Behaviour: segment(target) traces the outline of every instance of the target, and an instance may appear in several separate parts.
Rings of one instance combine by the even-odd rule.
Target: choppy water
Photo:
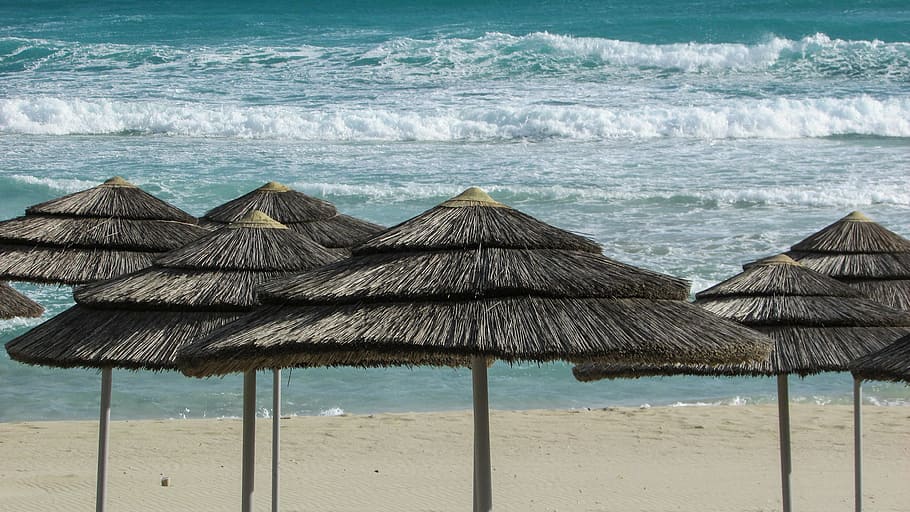
[[[387,225],[404,220],[474,184],[485,187],[497,198],[558,226],[592,236],[616,259],[690,279],[695,292],[737,272],[742,262],[780,251],[856,208],[902,235],[910,236],[910,11],[904,2],[630,2],[386,2],[290,3],[248,7],[239,2],[0,3],[0,217],[19,216],[26,206],[121,175],[195,215],[272,179],[335,202],[342,211]],[[506,408],[698,403],[750,403],[774,400],[773,380],[674,378],[579,385],[563,364],[539,367],[494,366],[490,387],[492,406]],[[470,376],[464,371],[419,369],[361,370],[293,371],[285,392],[287,413],[304,414],[467,408],[470,400]],[[239,415],[240,378],[198,381],[170,374],[116,373],[114,417],[193,417]],[[95,416],[99,378],[95,372],[38,368],[14,363],[0,354],[0,421],[45,418],[86,418]],[[798,400],[847,402],[850,377],[830,374],[794,381],[792,393]],[[57,313],[72,303],[69,289],[16,285]],[[872,402],[908,403],[910,392],[904,385],[868,384]],[[37,321],[0,321],[0,341],[5,342]]]

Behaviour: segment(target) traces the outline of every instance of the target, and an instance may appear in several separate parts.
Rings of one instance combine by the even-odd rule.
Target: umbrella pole
[[[491,466],[490,447],[488,389],[486,357],[480,356],[474,356],[472,362],[473,397],[474,407],[474,512],[492,512]]]
[[[254,474],[255,440],[255,415],[256,393],[256,375],[254,370],[244,372],[243,387],[242,453],[242,512],[251,512],[253,508]]]
[[[279,426],[281,411],[281,388],[280,384],[281,376],[281,371],[278,367],[273,370],[273,404],[272,447],[272,512],[278,512],[279,508],[279,455],[280,437]]]
[[[780,442],[781,467],[782,489],[782,503],[784,512],[791,512],[792,507],[791,502],[791,476],[792,470],[791,461],[790,438],[789,399],[788,384],[788,374],[777,375]]]
[[[861,379],[854,377],[854,467],[855,501],[855,512],[861,512],[862,508],[862,417],[861,413],[862,407],[862,394]]]
[[[109,366],[102,369],[102,384],[100,406],[99,435],[97,470],[96,505],[96,512],[104,512],[105,506],[107,488],[107,465],[109,449],[109,431],[112,378],[112,370]]]

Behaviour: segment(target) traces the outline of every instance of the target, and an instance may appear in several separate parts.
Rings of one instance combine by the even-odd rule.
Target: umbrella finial
[[[136,188],[136,186],[123,178],[119,176],[115,176],[103,182],[102,186],[114,188]]]
[[[259,188],[260,191],[281,193],[290,191],[290,188],[278,182],[274,181],[270,181],[265,184]]]
[[[260,229],[288,229],[285,225],[275,220],[266,214],[258,210],[251,210],[240,219],[229,224],[228,228],[235,229],[245,228]]]
[[[476,187],[470,187],[460,194],[442,203],[441,206],[448,207],[464,207],[477,206],[492,207],[507,208],[507,206],[496,201],[480,188]]]
[[[842,219],[843,221],[856,222],[873,222],[869,217],[858,211],[853,211],[846,216]]]

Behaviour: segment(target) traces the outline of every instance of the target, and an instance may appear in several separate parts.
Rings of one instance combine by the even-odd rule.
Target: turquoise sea
[[[388,225],[407,219],[474,184],[485,188],[496,198],[555,225],[596,238],[615,259],[689,279],[696,292],[738,272],[742,262],[779,252],[856,208],[898,233],[910,237],[910,5],[905,1],[712,0],[694,1],[362,1],[318,2],[0,0],[0,218],[19,216],[28,205],[92,186],[119,174],[195,215],[273,179],[333,202],[345,213]],[[566,364],[511,367],[499,363],[491,370],[490,397],[493,408],[557,408],[683,404],[734,405],[774,401],[774,380],[675,378],[581,384],[574,381]],[[471,402],[469,372],[417,368],[376,370],[333,369],[284,372],[284,411],[290,415],[467,409]],[[219,417],[240,415],[241,378],[195,380],[172,374],[114,372],[113,418]],[[0,421],[95,418],[101,377],[96,372],[32,367],[11,362],[3,351],[0,357]],[[846,404],[851,390],[849,375],[828,374],[792,381],[794,401]],[[49,308],[45,319],[72,305],[70,288],[14,285]],[[868,382],[869,403],[908,405],[910,387]],[[42,320],[0,322],[2,344]],[[260,379],[260,413],[270,414],[269,378]]]

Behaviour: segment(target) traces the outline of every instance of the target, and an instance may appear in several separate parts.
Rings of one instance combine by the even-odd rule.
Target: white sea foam
[[[83,180],[71,178],[50,178],[16,174],[10,176],[13,180],[32,185],[42,185],[52,189],[68,193],[72,193],[98,185],[99,183],[87,180]]]
[[[539,202],[646,202],[689,203],[704,207],[749,204],[782,206],[843,207],[854,207],[884,204],[899,206],[910,206],[910,192],[887,183],[858,187],[851,183],[837,184],[813,184],[788,187],[777,186],[745,190],[735,184],[728,188],[718,185],[706,190],[681,191],[674,193],[657,192],[646,190],[621,190],[588,186],[534,186],[482,184],[483,188],[505,202],[510,202],[512,198],[519,197]],[[293,187],[317,196],[333,198],[354,197],[370,202],[389,203],[406,201],[441,200],[459,193],[464,188],[456,185],[412,183],[348,184],[297,181],[293,183]]]
[[[68,99],[53,97],[0,99],[0,132],[55,135],[78,134],[160,134],[193,137],[269,138],[320,141],[469,141],[559,138],[581,140],[670,137],[713,139],[732,138],[787,138],[820,137],[852,134],[910,138],[910,98],[878,98],[862,95],[845,98],[791,99],[720,101],[711,105],[687,106],[641,104],[620,108],[542,105],[438,110],[424,112],[381,109],[339,109],[328,111],[279,106],[251,107],[177,104],[172,102],[130,102],[90,99]]]
[[[364,53],[361,58],[387,66],[425,67],[449,74],[477,73],[496,69],[513,71],[556,72],[584,68],[654,68],[688,72],[721,71],[762,71],[776,65],[792,66],[797,70],[814,70],[820,74],[864,73],[876,75],[906,75],[905,65],[910,59],[910,44],[905,42],[857,41],[834,39],[820,33],[797,40],[775,37],[754,44],[734,43],[686,43],[652,44],[603,38],[570,36],[540,32],[519,36],[494,32],[475,39],[441,38],[432,40],[401,38],[382,43]]]
[[[345,414],[344,410],[338,407],[333,407],[335,408],[331,408],[324,410],[320,411],[319,416],[341,416]]]
[[[271,67],[301,64],[307,66],[350,70],[371,65],[381,68],[413,68],[448,74],[530,71],[539,72],[570,71],[579,68],[655,68],[689,72],[716,70],[750,71],[766,69],[783,61],[800,69],[810,69],[829,74],[860,72],[905,75],[910,52],[910,43],[835,39],[821,33],[795,40],[775,37],[756,43],[686,43],[652,44],[603,38],[573,36],[538,32],[521,35],[491,32],[476,38],[441,37],[432,39],[394,38],[370,48],[301,46],[294,47],[246,46],[178,48],[164,45],[89,44],[10,37],[0,38],[0,62],[32,70],[45,66],[78,69],[82,67],[107,67],[129,69],[139,66],[184,66],[196,69],[218,67]]]

